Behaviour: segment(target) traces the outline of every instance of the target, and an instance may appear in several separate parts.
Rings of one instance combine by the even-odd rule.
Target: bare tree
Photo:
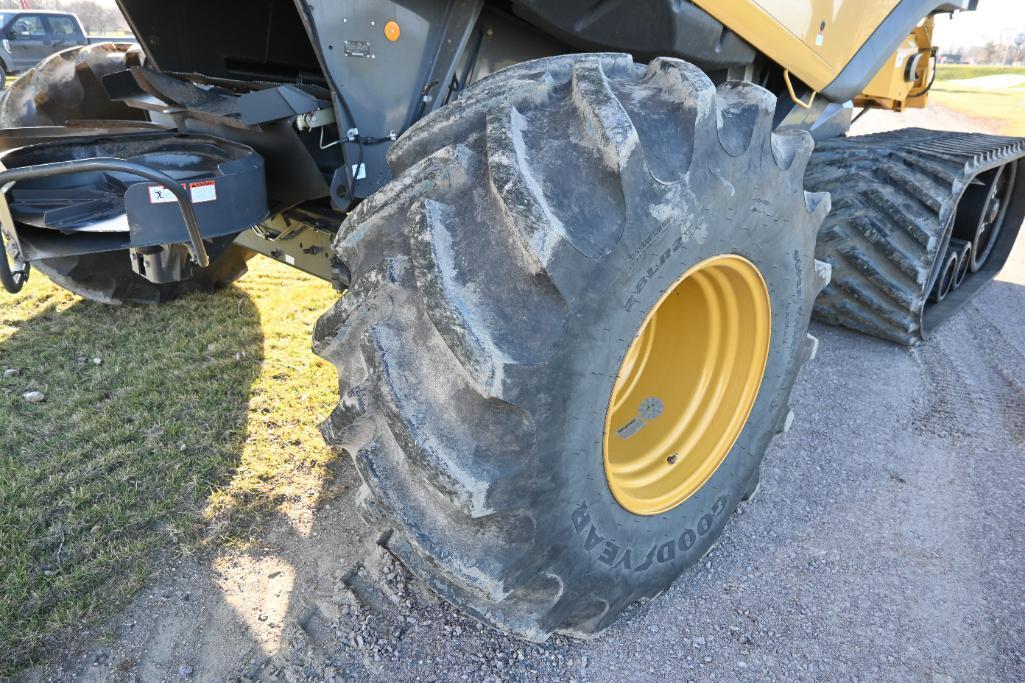
[[[983,61],[988,64],[992,64],[996,62],[1000,51],[1000,47],[992,41],[990,41],[983,47]]]

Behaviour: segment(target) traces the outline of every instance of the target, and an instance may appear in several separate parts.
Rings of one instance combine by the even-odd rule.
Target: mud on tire
[[[72,121],[105,120],[145,120],[145,112],[109,99],[102,83],[103,76],[143,64],[144,54],[137,45],[103,43],[72,48],[56,53],[22,75],[0,97],[0,127],[62,126]],[[246,263],[253,253],[235,245],[227,245],[207,268],[194,268],[192,277],[185,281],[158,285],[150,282],[133,271],[128,250],[41,260],[31,264],[58,285],[87,299],[106,304],[137,303],[161,303],[195,291],[212,291],[235,280],[246,272]]]
[[[815,233],[829,207],[828,196],[805,194],[801,180],[813,143],[805,133],[771,134],[774,97],[754,85],[729,82],[716,88],[700,70],[680,60],[658,59],[645,68],[622,54],[554,57],[518,65],[474,85],[458,100],[417,124],[391,149],[390,162],[396,178],[349,216],[335,243],[336,254],[352,270],[352,289],[317,323],[314,350],[339,368],[341,401],[323,428],[326,440],[351,452],[367,487],[366,512],[393,527],[387,546],[445,598],[485,621],[523,638],[542,640],[555,632],[587,637],[603,630],[632,602],[655,596],[710,548],[737,505],[757,484],[759,464],[770,439],[788,420],[787,400],[799,366],[815,349],[806,332],[814,298],[829,276],[814,260]],[[694,264],[723,253],[741,254],[758,266],[769,288],[774,323],[767,369],[750,420],[722,465],[698,492],[669,512],[652,516],[632,515],[613,500],[603,472],[602,445],[605,412],[616,374],[631,339],[663,292]]]

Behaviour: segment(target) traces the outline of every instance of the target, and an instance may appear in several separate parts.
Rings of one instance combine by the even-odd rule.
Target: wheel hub
[[[752,262],[738,255],[721,255],[699,263],[672,285],[649,313],[628,350],[617,375],[607,412],[603,447],[605,471],[611,492],[624,508],[636,514],[651,515],[669,511],[690,497],[711,477],[736,442],[752,410],[764,374],[771,336],[771,304],[765,280]]]

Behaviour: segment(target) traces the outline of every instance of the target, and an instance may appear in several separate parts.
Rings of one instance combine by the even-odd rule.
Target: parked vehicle
[[[78,17],[72,13],[38,10],[5,10],[0,13],[0,89],[6,86],[6,76],[19,74],[33,67],[57,52],[93,43],[112,42],[136,43],[134,37],[88,37]]]
[[[911,346],[991,280],[1005,261],[1025,215],[1025,143],[1015,138],[910,129],[874,136],[848,137],[854,107],[895,109],[925,106],[935,73],[933,14],[974,9],[977,0],[636,0],[348,0],[344,2],[119,0],[142,47],[107,44],[71,48],[20,77],[0,103],[4,171],[1,176],[0,227],[12,265],[0,257],[0,281],[18,292],[33,267],[82,297],[110,304],[155,303],[228,284],[258,252],[320,277],[344,293],[315,326],[314,351],[337,366],[340,400],[322,428],[328,441],[350,452],[364,483],[362,512],[391,529],[380,541],[446,599],[490,624],[527,639],[598,634],[633,602],[654,597],[711,549],[737,506],[756,491],[766,445],[795,419],[787,403],[800,366],[815,356],[817,342],[808,332],[811,315]],[[6,39],[17,49],[52,35],[56,15],[31,13],[8,21]],[[24,65],[54,47],[41,44]]]

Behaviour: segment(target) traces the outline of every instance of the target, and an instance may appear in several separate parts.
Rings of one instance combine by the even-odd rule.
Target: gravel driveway
[[[775,440],[765,459],[761,490],[730,523],[718,547],[653,603],[636,606],[598,641],[577,642],[558,637],[538,647],[486,630],[440,602],[388,558],[374,551],[375,534],[353,514],[355,476],[348,464],[339,460],[334,501],[304,518],[276,524],[259,550],[168,563],[133,607],[98,640],[50,668],[30,672],[29,679],[258,680],[546,680],[617,681],[810,679],[815,680],[1025,680],[1025,363],[1025,246],[1023,239],[1003,275],[921,347],[911,351],[839,329],[813,326],[821,342],[818,358],[803,369],[791,402],[798,419],[789,433]],[[966,128],[965,118],[940,110],[900,119],[872,112],[862,121],[861,132],[904,123]]]

